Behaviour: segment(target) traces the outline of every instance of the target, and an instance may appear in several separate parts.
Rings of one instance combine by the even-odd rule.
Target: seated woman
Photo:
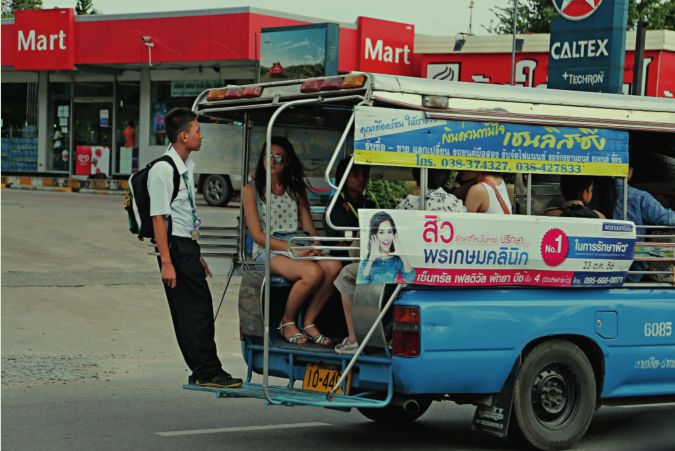
[[[606,219],[603,214],[595,210],[588,208],[588,204],[591,202],[593,195],[593,176],[569,175],[563,175],[560,181],[560,188],[565,200],[559,207],[548,209],[543,214],[549,216],[574,217],[585,218],[597,218]]]
[[[271,254],[270,265],[272,274],[281,276],[293,283],[278,330],[288,343],[303,344],[308,341],[327,346],[332,344],[331,340],[320,332],[313,323],[327,301],[333,289],[333,282],[341,269],[341,262],[329,260],[318,261],[294,260],[288,256],[288,242],[281,239],[303,231],[313,236],[317,235],[311,216],[306,191],[304,171],[291,143],[284,137],[276,136],[272,138],[271,173],[271,230],[273,235],[270,244]],[[259,261],[265,259],[265,195],[266,173],[265,150],[264,146],[255,171],[254,180],[245,186],[242,195],[242,201],[247,225],[254,242],[254,258]],[[295,325],[295,318],[300,307],[309,299],[309,304],[305,313],[302,331]],[[300,256],[310,256],[319,255],[319,251],[306,250],[297,252]]]
[[[470,186],[466,194],[464,204],[468,212],[499,214],[511,214],[512,210],[512,206],[508,194],[505,183],[500,173],[469,171],[461,171],[458,176],[462,183]]]

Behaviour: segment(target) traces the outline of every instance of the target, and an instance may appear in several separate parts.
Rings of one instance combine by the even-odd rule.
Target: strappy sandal
[[[277,329],[284,340],[291,344],[303,344],[306,342],[301,342],[299,341],[308,338],[304,333],[298,333],[291,335],[287,337],[283,335],[283,328],[291,325],[295,325],[295,322],[290,322],[284,323],[282,321]]]
[[[303,333],[306,338],[312,342],[324,346],[328,346],[332,345],[332,340],[328,337],[321,333],[317,335],[313,336],[305,332],[308,329],[313,327],[318,330],[314,324],[310,324],[302,328]]]

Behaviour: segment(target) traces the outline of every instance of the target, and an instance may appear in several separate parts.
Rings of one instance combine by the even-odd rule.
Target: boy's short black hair
[[[344,157],[339,163],[336,170],[335,179],[335,184],[338,186],[344,175],[348,165],[352,157]],[[352,166],[352,170],[359,169],[365,171],[368,175],[370,172],[370,167],[366,165],[361,165],[355,164]]]
[[[560,181],[560,188],[565,200],[569,201],[576,200],[581,200],[581,198],[583,191],[589,188],[593,185],[593,176],[567,175],[562,175]]]
[[[450,171],[442,169],[438,169],[430,168],[427,174],[427,188],[431,190],[435,190],[439,188],[443,188],[447,184],[450,177]],[[417,186],[421,186],[421,168],[412,168],[413,177],[417,185]]]
[[[189,132],[192,122],[198,117],[191,109],[178,107],[180,108],[175,108],[169,111],[165,118],[165,128],[167,137],[171,143],[175,143],[178,139],[178,135],[183,132]]]

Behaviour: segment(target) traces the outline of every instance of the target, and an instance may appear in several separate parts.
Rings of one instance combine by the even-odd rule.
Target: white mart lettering
[[[553,58],[557,60],[562,59],[571,59],[589,57],[595,57],[608,56],[607,46],[608,42],[608,39],[600,39],[596,40],[584,40],[568,42],[555,42],[551,47],[550,53]]]
[[[401,60],[401,53],[402,55],[404,64],[409,65],[410,63],[409,57],[410,49],[407,44],[402,48],[385,45],[381,39],[376,40],[375,46],[370,38],[366,38],[365,43],[365,59],[368,59],[390,63],[394,63],[398,64]]]
[[[22,30],[18,30],[18,51],[49,51],[57,50],[57,45],[59,50],[65,50],[66,46],[64,40],[66,36],[65,32],[62,30],[58,33],[48,34],[37,34],[35,30],[30,30],[26,36]]]

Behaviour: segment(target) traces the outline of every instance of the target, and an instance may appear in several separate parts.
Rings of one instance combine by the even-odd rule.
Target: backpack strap
[[[175,163],[172,157],[168,155],[163,155],[154,161],[153,165],[158,162],[163,161],[169,163],[173,170],[173,189],[172,193],[171,202],[173,202],[177,196],[180,184],[180,175],[177,168]]]
[[[505,215],[506,214],[511,214],[511,212],[496,186],[492,181],[486,178],[485,178],[481,181],[491,187],[495,193],[498,201]]]
[[[179,190],[180,184],[180,175],[177,168],[175,163],[172,157],[168,155],[163,155],[150,163],[153,165],[159,162],[163,161],[169,163],[173,170],[173,187],[171,199],[170,204],[174,201],[177,196]],[[169,227],[168,225],[167,235],[169,239],[172,235],[172,217],[173,216],[169,215]]]

